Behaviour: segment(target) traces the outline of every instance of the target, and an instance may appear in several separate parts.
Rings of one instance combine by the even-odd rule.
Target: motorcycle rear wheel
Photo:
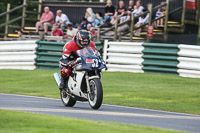
[[[88,100],[89,104],[91,107],[91,108],[95,109],[99,109],[102,104],[103,98],[103,90],[102,85],[100,79],[93,79],[89,81],[90,89],[91,89],[91,93],[88,94]]]
[[[62,90],[63,91],[60,91],[61,100],[64,105],[64,106],[69,107],[73,107],[76,103],[76,99],[75,101],[72,97],[67,94]]]

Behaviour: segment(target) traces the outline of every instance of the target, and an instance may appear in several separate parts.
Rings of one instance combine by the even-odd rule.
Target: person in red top
[[[50,26],[51,28],[54,23],[54,16],[52,12],[50,11],[49,7],[45,7],[44,10],[44,12],[41,17],[39,22],[36,23],[36,34],[39,34],[39,27],[43,27],[44,29],[45,34],[47,35],[48,28],[49,28]]]
[[[64,33],[60,30],[56,24],[54,25],[53,26],[51,35],[54,36],[63,36],[63,39],[65,39]]]
[[[91,37],[90,32],[89,32],[86,30],[79,30],[74,37],[70,42],[66,43],[64,47],[63,48],[63,54],[59,62],[59,65],[61,69],[61,82],[59,86],[60,91],[61,90],[64,89],[66,85],[66,80],[67,82],[68,78],[72,71],[72,66],[76,64],[77,54],[76,55],[77,50],[79,50],[87,47],[91,47],[97,50],[93,41],[91,41]]]

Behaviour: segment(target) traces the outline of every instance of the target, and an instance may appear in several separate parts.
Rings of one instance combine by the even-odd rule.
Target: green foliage
[[[200,114],[200,79],[185,78],[177,76],[168,75],[150,74],[121,73],[113,72],[104,72],[103,75],[102,81],[104,93],[104,103],[111,104],[129,106],[147,108],[169,111],[188,113],[195,114]],[[59,98],[59,92],[53,77],[53,73],[56,71],[38,70],[29,71],[21,70],[0,70],[1,75],[0,78],[0,92],[7,93],[20,94],[40,96],[48,97]]]
[[[80,119],[75,119],[71,118],[54,116],[30,113],[21,112],[15,111],[0,110],[1,117],[0,118],[0,133],[63,133],[61,132],[74,133],[86,132],[97,133],[102,133],[102,131],[105,133],[180,133],[182,132],[171,130],[162,129],[150,127],[137,126],[125,124],[120,124],[108,122],[98,122]]]
[[[23,0],[1,0],[0,3],[0,13],[6,12],[7,10],[7,4],[10,3],[11,5],[10,9],[12,9],[23,4]],[[20,16],[22,16],[22,9],[23,8],[19,9],[11,13],[10,14],[10,20],[11,20]],[[29,3],[26,10],[29,11],[37,11],[38,5],[36,4]],[[37,15],[33,14],[27,14],[27,18],[33,18],[37,19]],[[6,19],[6,16],[2,16],[4,17],[0,17],[0,24],[5,23]],[[21,20],[19,20],[11,24],[12,25],[21,26]],[[15,32],[16,29],[14,28],[9,28],[9,33],[11,33]],[[1,27],[0,29],[1,33],[4,33],[4,28],[6,27]],[[36,24],[31,22],[28,23],[28,20],[27,23],[30,25],[28,26],[32,26]]]

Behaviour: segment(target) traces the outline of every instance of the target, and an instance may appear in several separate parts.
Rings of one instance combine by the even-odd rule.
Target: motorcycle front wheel
[[[73,107],[76,103],[76,99],[75,101],[71,96],[67,95],[65,91],[61,90],[63,91],[60,91],[61,100],[64,105],[65,106],[69,107]]]
[[[89,105],[92,107],[90,108],[96,109],[100,108],[101,105],[103,100],[103,92],[102,85],[100,79],[93,79],[89,81],[90,89],[91,91],[88,95],[88,99]]]

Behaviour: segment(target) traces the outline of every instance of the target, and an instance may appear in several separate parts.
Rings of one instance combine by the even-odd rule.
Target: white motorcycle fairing
[[[81,71],[76,71],[76,75],[73,79],[70,75],[68,82],[68,87],[71,93],[79,97],[82,97],[88,99],[87,94],[84,94],[81,90],[81,84],[85,73]]]

